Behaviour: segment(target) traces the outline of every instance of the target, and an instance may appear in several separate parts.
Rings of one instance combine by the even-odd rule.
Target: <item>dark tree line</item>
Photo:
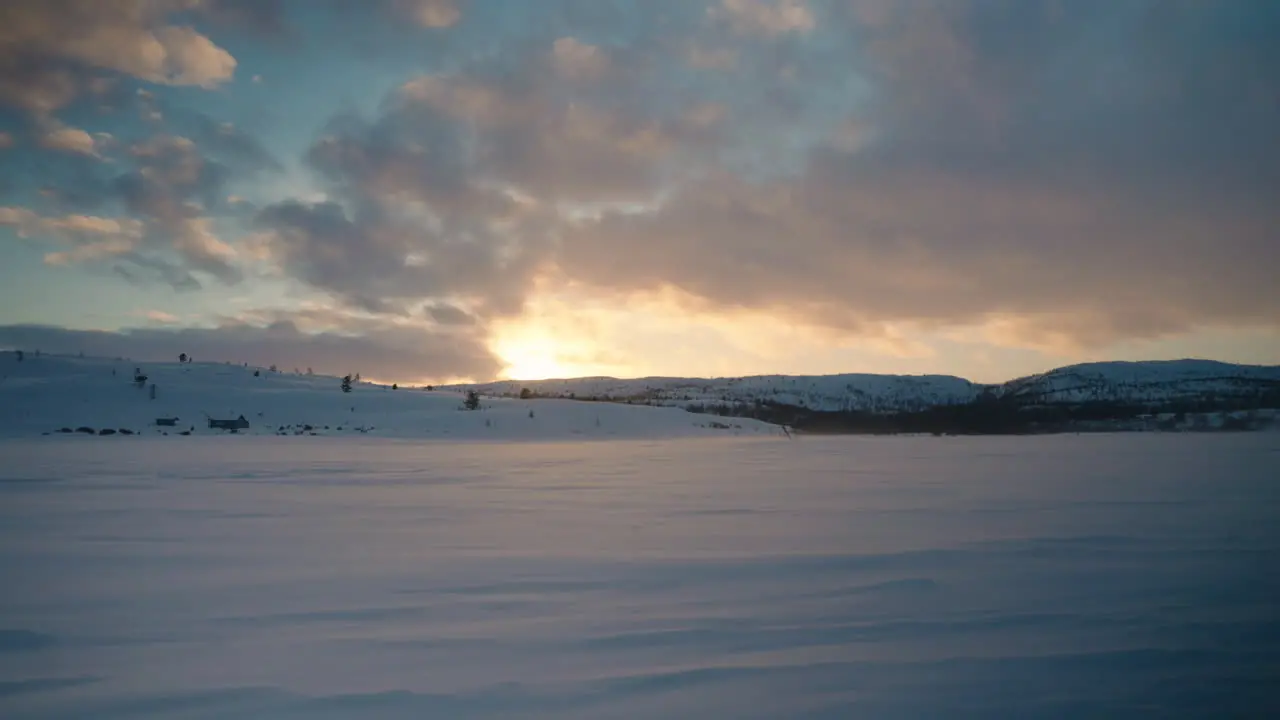
[[[890,412],[876,412],[853,410],[825,411],[761,400],[748,404],[697,404],[686,406],[686,410],[730,417],[747,417],[784,425],[810,433],[851,434],[884,434],[917,433],[967,435],[980,434],[1025,434],[1069,431],[1093,423],[1134,420],[1153,415],[1174,415],[1174,424],[1179,424],[1190,414],[1245,411],[1280,407],[1280,383],[1265,386],[1256,393],[1246,396],[1219,397],[1209,394],[1197,398],[1157,403],[1112,402],[1102,401],[1047,405],[1029,404],[1018,398],[1001,398],[989,393],[967,403],[934,406],[917,410]]]

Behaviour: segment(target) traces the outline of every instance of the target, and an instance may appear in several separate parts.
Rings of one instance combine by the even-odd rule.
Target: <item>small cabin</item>
[[[241,414],[237,419],[217,419],[209,418],[207,426],[211,429],[236,430],[249,428],[249,421]]]
[[[164,417],[155,419],[155,425],[159,427],[175,427],[179,419],[178,417]]]

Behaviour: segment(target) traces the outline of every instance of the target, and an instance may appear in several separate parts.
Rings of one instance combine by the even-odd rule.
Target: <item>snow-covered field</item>
[[[886,718],[1265,717],[1280,705],[1280,574],[1280,435],[1254,433],[1219,435],[1124,435],[958,438],[724,438],[613,442],[445,443],[370,438],[176,437],[102,438],[54,436],[0,441],[0,718]]]

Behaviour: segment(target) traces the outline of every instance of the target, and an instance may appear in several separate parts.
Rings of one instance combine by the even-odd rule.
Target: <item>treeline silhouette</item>
[[[1014,397],[1001,398],[989,392],[968,403],[935,406],[920,410],[891,412],[819,410],[760,400],[748,404],[714,403],[686,405],[688,411],[733,417],[747,417],[785,425],[809,433],[851,434],[884,434],[917,433],[967,435],[988,434],[1023,434],[1065,432],[1112,421],[1130,421],[1148,418],[1169,430],[1180,426],[1189,415],[1280,408],[1280,382],[1249,396],[1219,396],[1211,394],[1189,399],[1158,403],[1115,402],[1095,401],[1066,404],[1028,404],[1025,399]],[[1250,418],[1233,418],[1223,423],[1222,429],[1251,429]]]

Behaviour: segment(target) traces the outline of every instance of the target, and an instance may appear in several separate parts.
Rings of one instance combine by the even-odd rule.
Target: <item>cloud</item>
[[[120,357],[141,361],[172,361],[184,352],[198,361],[246,362],[263,367],[274,364],[284,368],[311,368],[319,373],[339,375],[357,371],[367,378],[432,381],[493,377],[499,369],[495,359],[477,338],[416,328],[375,327],[359,335],[329,332],[311,333],[301,332],[293,322],[282,320],[269,325],[229,324],[214,328],[142,328],[113,331],[87,331],[35,325],[0,326],[0,346],[36,349],[46,353]]]
[[[154,0],[105,3],[94,0],[49,0],[37,3],[6,3],[0,7],[0,101],[43,115],[68,104],[90,80],[92,70],[114,71],[154,83],[213,87],[232,78],[237,62],[228,52],[191,27],[165,24],[168,16],[193,6],[185,0]]]
[[[381,114],[371,120],[346,112],[335,117],[307,153],[307,163],[325,183],[330,201],[317,203],[293,200],[263,207],[255,219],[265,251],[287,274],[369,310],[400,312],[430,299],[459,298],[468,313],[480,319],[519,312],[535,279],[553,252],[558,203],[649,202],[665,175],[697,154],[698,143],[716,134],[727,110],[709,103],[648,116],[548,91],[552,87],[571,87],[588,74],[608,86],[617,76],[612,62],[600,48],[562,39],[511,66],[482,64],[453,73],[424,75],[408,80],[385,99]]]
[[[511,241],[500,233],[454,238],[431,229],[419,217],[371,208],[352,217],[335,202],[310,203],[290,201],[265,207],[256,218],[258,226],[270,232],[264,239],[270,256],[290,275],[316,287],[334,292],[354,306],[375,312],[407,313],[407,306],[424,298],[462,297],[473,312],[483,315],[518,313],[535,271],[534,263],[542,257],[529,246]]]
[[[638,36],[647,51],[597,45],[575,32],[405,82],[386,98],[376,118],[337,115],[306,155],[333,202],[278,202],[257,214],[264,247],[285,273],[370,310],[397,311],[460,296],[462,310],[482,320],[521,310],[541,275],[560,277],[620,298],[671,288],[702,313],[762,311],[844,335],[906,348],[898,328],[975,327],[1006,343],[1040,347],[1097,346],[1128,337],[1156,337],[1209,325],[1273,323],[1280,296],[1263,269],[1280,264],[1267,234],[1278,218],[1259,188],[1276,186],[1280,155],[1271,131],[1278,108],[1255,100],[1258,68],[1271,67],[1257,38],[1211,37],[1195,29],[1218,20],[1211,9],[1170,11],[1155,38],[1137,50],[1130,41],[1146,25],[1107,3],[857,2],[824,8],[849,43],[787,42],[762,55],[744,38]],[[712,8],[719,26],[742,35],[809,35],[818,21],[805,3],[728,0]],[[690,47],[723,49],[744,77],[689,78],[697,92],[672,81],[669,70],[690,61]],[[1206,97],[1230,104],[1233,134],[1216,133]],[[1137,74],[1120,83],[1103,70],[1124,62]],[[1217,57],[1214,73],[1195,69]]]
[[[458,325],[462,326],[473,325],[478,321],[476,317],[455,306],[444,303],[435,303],[427,306],[423,309],[431,319],[442,325]]]
[[[125,238],[108,238],[103,240],[86,243],[67,251],[62,251],[47,253],[44,257],[44,263],[51,265],[65,265],[97,261],[115,258],[128,254],[136,248],[138,242]]]
[[[237,29],[245,29],[273,39],[286,34],[287,30],[283,0],[205,0],[197,4],[196,10],[209,20],[217,25]]]
[[[606,54],[598,47],[580,41],[571,37],[555,40],[552,53],[554,66],[561,75],[574,80],[591,81],[601,79],[609,70],[609,60]]]
[[[201,151],[247,174],[263,171],[280,172],[284,167],[265,147],[259,140],[242,129],[229,122],[216,123],[205,117],[201,116],[193,122],[196,141]]]
[[[792,32],[805,33],[815,29],[815,19],[813,14],[805,0],[720,0],[719,5],[708,10],[708,14],[715,19],[727,22],[734,32],[741,34],[779,35]]]
[[[765,309],[843,333],[873,335],[884,322],[979,328],[991,341],[1057,351],[1181,333],[1205,326],[1276,324],[1280,294],[1264,269],[1280,265],[1280,248],[1267,237],[1279,217],[1262,188],[1280,186],[1280,145],[1267,127],[1280,120],[1278,103],[1259,101],[1260,69],[1279,60],[1256,33],[1244,33],[1221,7],[1172,8],[1159,18],[1160,32],[1138,49],[1129,40],[1147,31],[1149,19],[1112,4],[921,2],[852,3],[851,27],[863,41],[847,60],[872,83],[864,103],[816,143],[798,166],[760,179],[722,168],[683,185],[651,212],[613,211],[572,224],[555,261],[567,276],[622,295],[672,286],[713,307]],[[811,88],[794,113],[811,114],[824,93]],[[1268,10],[1253,20],[1255,27],[1280,27],[1280,14]],[[1230,107],[1232,134],[1217,127]],[[1106,70],[1119,63],[1131,70],[1126,78]],[[1200,32],[1207,25],[1226,33]]]
[[[243,279],[243,273],[239,266],[239,256],[236,250],[217,236],[213,230],[211,219],[202,217],[194,217],[183,220],[179,225],[172,244],[186,267],[208,273],[229,286],[238,283]]]
[[[397,9],[423,27],[430,28],[444,28],[452,26],[458,22],[461,16],[461,11],[457,0],[394,0]]]
[[[0,103],[24,109],[42,117],[69,104],[79,92],[82,79],[80,73],[74,73],[64,68],[27,62],[0,54]]]
[[[20,237],[72,247],[47,253],[43,260],[50,265],[93,264],[103,265],[130,282],[145,283],[158,280],[180,290],[193,290],[203,287],[191,270],[205,272],[228,284],[238,282],[243,275],[234,263],[235,251],[214,236],[205,220],[198,218],[183,219],[179,225],[180,230],[167,249],[164,237],[159,244],[154,232],[147,224],[134,218],[109,218],[81,215],[55,217],[41,216],[26,208],[0,206],[0,226],[14,227]]]
[[[63,149],[92,147],[116,164],[90,162],[82,152],[43,152],[24,178],[56,188],[38,217],[106,216],[122,208],[143,224],[142,239],[130,253],[112,255],[122,244],[79,250],[82,261],[109,262],[119,273],[193,287],[209,276],[238,282],[249,263],[321,291],[364,313],[484,330],[523,311],[545,277],[585,286],[618,302],[667,291],[705,316],[749,312],[917,354],[905,332],[966,329],[995,342],[1040,348],[1097,347],[1125,338],[1158,337],[1204,326],[1276,324],[1280,299],[1267,271],[1280,263],[1271,233],[1279,218],[1268,191],[1280,185],[1275,34],[1280,12],[1270,6],[1112,1],[847,0],[811,4],[792,0],[638,3],[556,2],[495,18],[489,5],[385,0],[370,14],[363,3],[330,0],[349,45],[382,44],[379,63],[433,72],[383,80],[400,83],[375,106],[335,112],[304,152],[298,197],[280,201],[284,165],[255,137],[257,116],[232,125],[170,104],[171,92],[100,87],[103,96],[124,92],[165,131],[148,137],[112,130],[122,143],[104,151],[97,136],[66,136]],[[23,12],[45,24],[0,30],[0,57],[38,57],[0,72],[0,96],[27,109],[60,108],[99,79],[139,73],[128,53],[100,67],[51,32],[97,11],[66,2],[68,20]],[[163,0],[97,24],[155,34],[181,23]],[[190,77],[216,75],[174,55]],[[423,34],[422,25],[458,29]],[[202,3],[196,17],[214,19]],[[44,165],[59,169],[47,183]]]
[[[142,244],[144,229],[142,222],[129,218],[109,218],[80,215],[71,215],[60,217],[43,217],[26,208],[12,207],[0,207],[0,226],[12,227],[22,238],[51,238],[63,245],[71,245],[70,249],[54,251],[46,254],[43,261],[50,265],[63,265],[119,259],[132,253]]]
[[[480,67],[450,75],[424,75],[403,84],[378,129],[383,136],[409,128],[431,128],[431,136],[422,135],[416,144],[437,154],[453,175],[495,180],[516,187],[526,195],[551,201],[599,202],[647,200],[680,165],[694,160],[709,128],[676,108],[620,107],[617,98],[629,92],[628,77],[611,71],[615,63],[599,48],[563,38],[554,43],[551,53],[522,61],[518,69]],[[588,77],[606,81],[602,97],[568,95],[553,91],[567,74],[570,83]]]
[[[146,108],[165,109],[165,131],[140,136],[137,127],[119,124],[112,126],[120,136],[67,126],[53,118],[37,118],[35,147],[42,151],[24,156],[23,182],[39,195],[13,195],[44,216],[124,214],[141,225],[141,240],[105,242],[72,251],[56,250],[45,257],[49,264],[100,264],[131,283],[165,282],[179,289],[200,289],[208,275],[222,284],[236,284],[244,279],[243,265],[254,258],[240,255],[223,234],[237,231],[237,223],[252,215],[254,204],[229,202],[237,183],[251,183],[263,174],[282,172],[283,166],[258,139],[236,124],[217,121],[200,112],[173,105],[147,89],[130,89],[121,96]],[[47,222],[29,230],[35,235],[54,226]]]
[[[137,241],[141,239],[144,227],[141,222],[131,218],[109,218],[80,215],[70,215],[62,217],[43,217],[27,208],[19,207],[0,207],[0,225],[14,227],[20,237],[44,235],[71,242],[109,238]]]
[[[731,48],[707,48],[695,45],[688,50],[687,55],[688,64],[695,68],[705,70],[729,70],[735,68],[738,62],[738,52]]]
[[[96,263],[107,266],[129,282],[142,283],[158,280],[180,289],[197,289],[203,285],[193,272],[204,273],[227,285],[242,281],[241,260],[232,246],[219,238],[212,219],[204,213],[223,204],[229,169],[206,158],[194,142],[182,136],[158,135],[129,145],[125,156],[135,167],[108,179],[86,176],[79,188],[55,188],[50,192],[56,200],[89,206],[108,205],[118,201],[128,213],[128,217],[113,219],[77,214],[60,217],[45,217],[25,208],[10,207],[0,218],[33,238],[66,239],[69,234],[95,231],[98,236],[69,251],[55,251],[45,256],[48,264]],[[95,229],[85,225],[91,221],[99,224]]]
[[[82,129],[56,125],[47,129],[39,139],[40,146],[47,149],[80,154],[91,157],[99,157],[94,137]]]
[[[159,324],[168,325],[179,324],[180,318],[170,313],[154,309],[146,311],[143,315],[148,321]]]
[[[638,292],[670,285],[723,308],[759,308],[852,334],[873,334],[880,322],[916,323],[923,327],[980,323],[992,315],[1024,317],[1001,338],[1025,338],[1033,345],[1077,343],[1091,347],[1129,337],[1152,337],[1190,330],[1201,324],[1274,323],[1280,295],[1261,267],[1273,267],[1280,259],[1265,243],[1266,224],[1232,220],[1232,208],[1170,203],[1173,198],[1146,196],[1142,188],[1057,186],[1026,176],[961,176],[926,170],[868,169],[834,152],[800,179],[757,186],[727,177],[690,186],[654,213],[608,213],[567,230],[556,263],[570,277],[593,283],[603,292]],[[1036,327],[1052,332],[1053,342],[1036,339]],[[1261,265],[1237,261],[1242,255],[1261,260]],[[1255,206],[1247,211],[1255,216],[1268,211]]]

